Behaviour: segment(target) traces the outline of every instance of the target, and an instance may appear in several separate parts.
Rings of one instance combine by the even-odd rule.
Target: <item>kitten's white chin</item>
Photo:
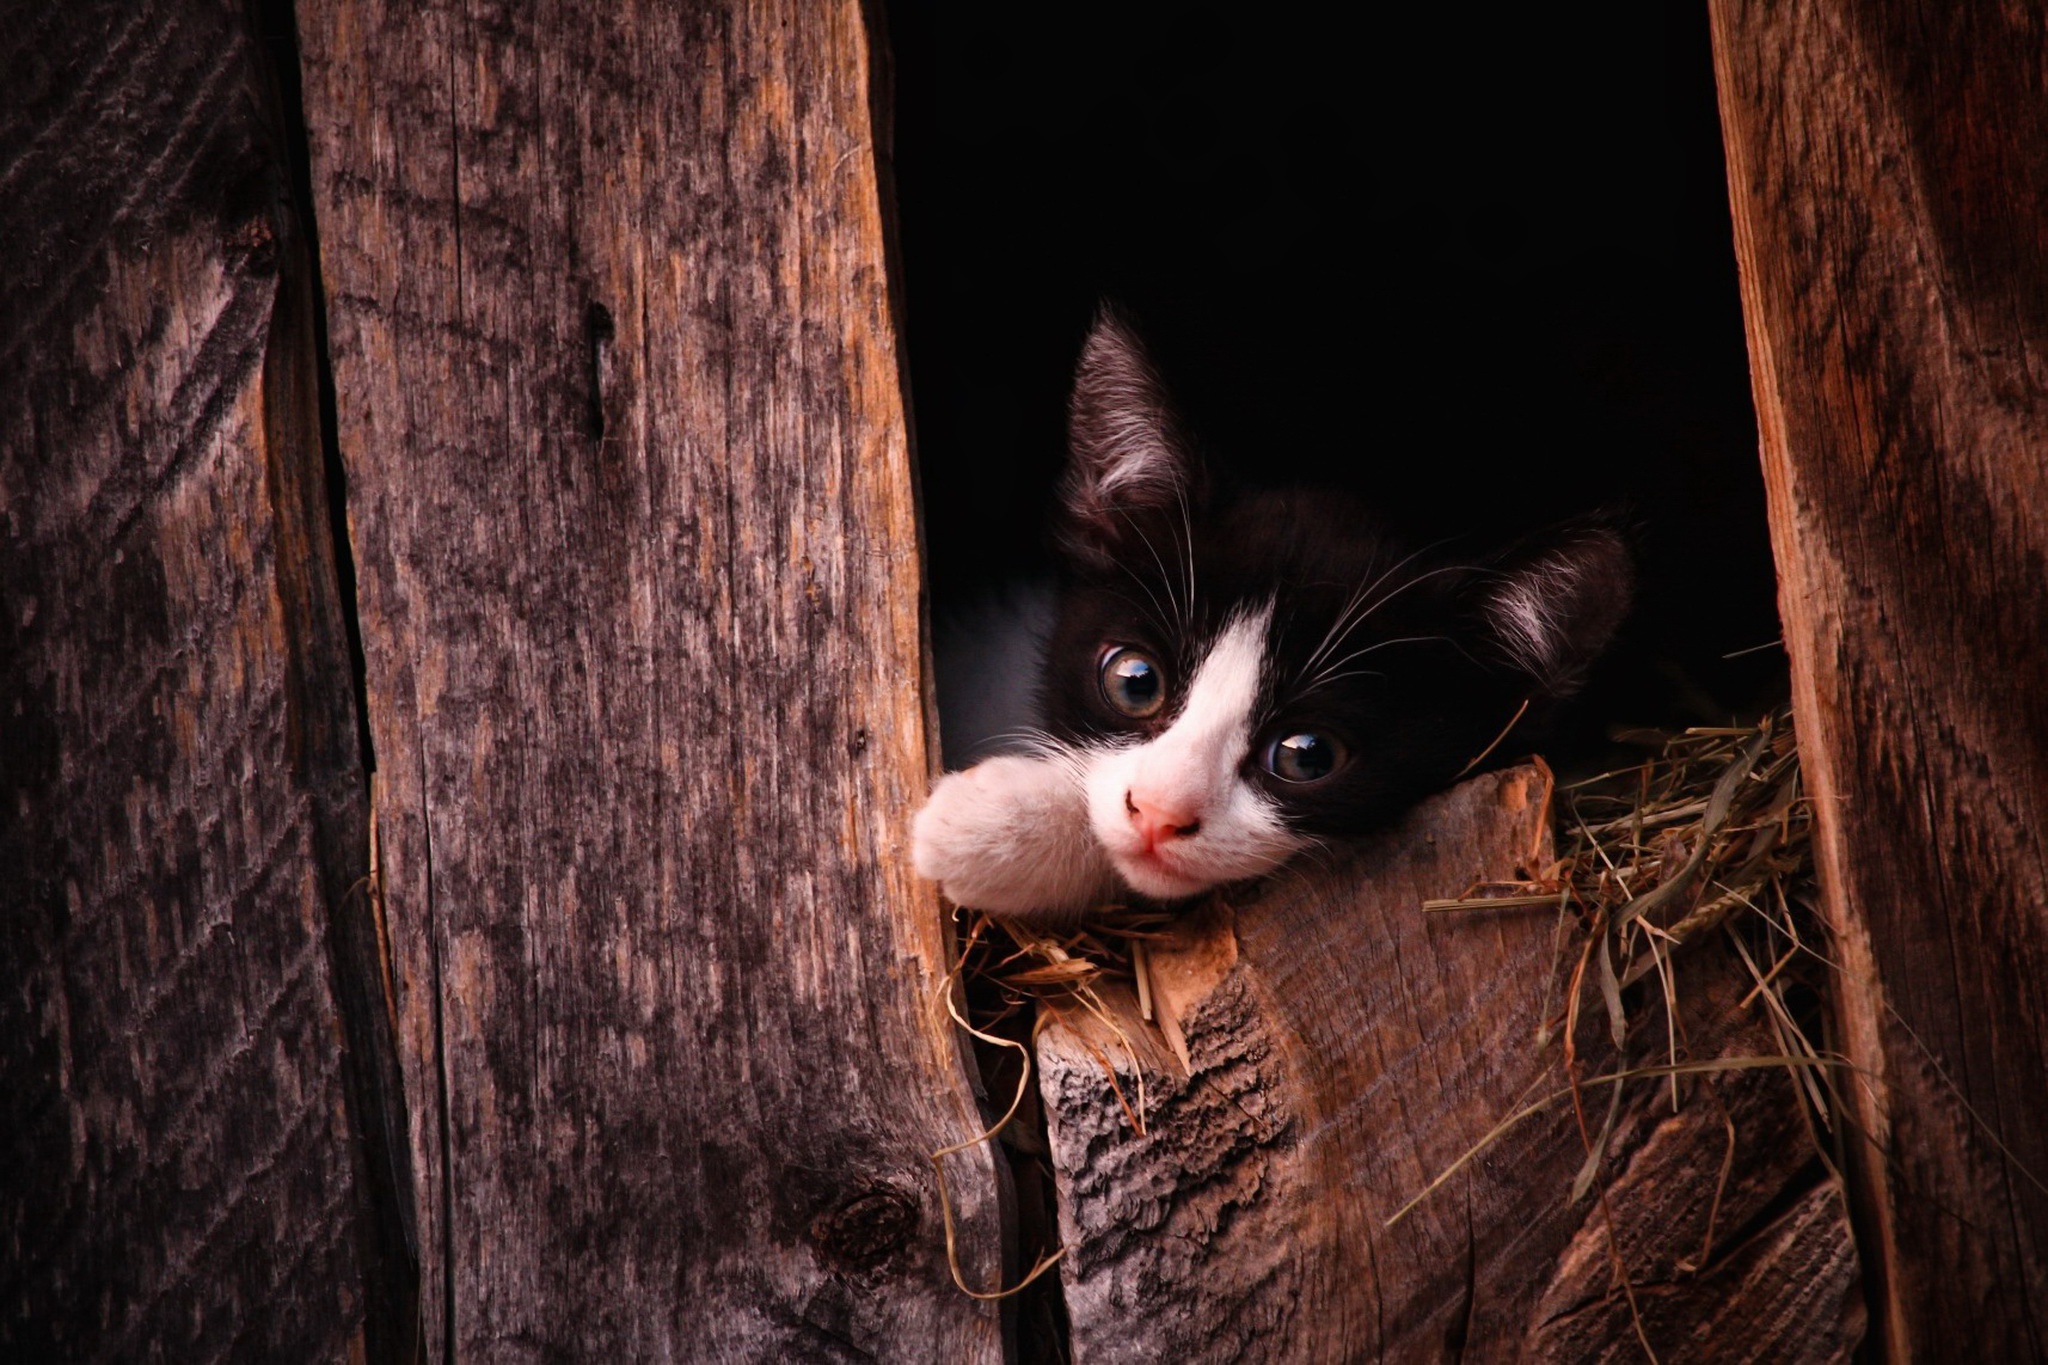
[[[1151,899],[1170,900],[1187,898],[1208,890],[1218,883],[1215,878],[1200,878],[1177,873],[1162,864],[1157,857],[1120,857],[1112,855],[1112,859],[1118,874],[1135,890]]]

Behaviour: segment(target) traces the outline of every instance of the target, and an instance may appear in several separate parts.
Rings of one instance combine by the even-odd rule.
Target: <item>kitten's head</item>
[[[1619,536],[1598,524],[1563,528],[1484,559],[1461,558],[1454,547],[1405,546],[1364,505],[1330,492],[1225,490],[1196,457],[1159,375],[1131,328],[1111,312],[1103,314],[1086,343],[1073,391],[1061,523],[1065,575],[1058,622],[1050,640],[1042,704],[1051,731],[1081,756],[1093,831],[1123,877],[1142,894],[1169,899],[1266,872],[1325,837],[1357,834],[1388,823],[1423,796],[1450,783],[1495,743],[1502,754],[1577,686],[1625,614],[1632,572]]]

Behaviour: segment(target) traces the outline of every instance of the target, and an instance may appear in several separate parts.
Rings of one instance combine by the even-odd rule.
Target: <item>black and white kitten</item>
[[[958,904],[1001,914],[1069,916],[1132,894],[1167,901],[1270,872],[1309,846],[1381,827],[1467,770],[1490,745],[1507,754],[1576,688],[1625,615],[1633,575],[1620,537],[1599,524],[1564,528],[1478,564],[1404,545],[1364,505],[1328,491],[1227,489],[1195,458],[1156,370],[1128,325],[1105,312],[1086,341],[1073,390],[1060,530],[1063,566],[1042,663],[1033,733],[1021,748],[940,778],[913,824],[914,866]]]

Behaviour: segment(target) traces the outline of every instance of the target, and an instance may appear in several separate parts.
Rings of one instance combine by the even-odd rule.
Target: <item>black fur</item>
[[[1070,421],[1071,462],[1060,530],[1063,579],[1039,707],[1048,730],[1067,742],[1157,735],[1172,723],[1192,670],[1233,613],[1274,601],[1257,725],[1243,773],[1279,802],[1290,825],[1309,835],[1353,835],[1386,824],[1422,797],[1449,784],[1495,743],[1494,762],[1524,754],[1558,703],[1575,690],[1625,613],[1632,574],[1617,532],[1595,521],[1561,528],[1496,554],[1475,558],[1467,546],[1410,546],[1369,508],[1343,494],[1307,489],[1272,491],[1228,486],[1196,457],[1157,373],[1128,324],[1105,312],[1083,354]],[[1107,646],[1142,647],[1164,663],[1172,700],[1157,717],[1132,721],[1109,706],[1097,682],[1100,660]],[[1270,740],[1305,729],[1335,737],[1347,758],[1332,775],[1313,783],[1288,783],[1267,772],[1260,761]],[[1540,594],[1544,649],[1502,629],[1503,602]]]

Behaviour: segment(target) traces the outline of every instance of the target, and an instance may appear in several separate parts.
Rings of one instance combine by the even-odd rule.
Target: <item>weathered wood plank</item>
[[[0,37],[0,435],[0,860],[7,868],[0,966],[0,1355],[10,1360],[336,1360],[394,1349],[406,1273],[375,1207],[352,1097],[364,1093],[335,979],[348,886],[367,867],[366,816],[345,631],[337,597],[318,424],[308,275],[287,214],[267,81],[240,4],[13,6]]]
[[[1882,1357],[2048,1358],[2048,808],[2048,654],[2040,640],[2048,573],[2048,432],[2042,399],[2048,349],[2048,143],[2042,89],[2048,18],[2037,6],[1853,0],[1791,5],[1715,0],[1712,10],[1723,124],[1772,528],[1805,770],[1819,806],[1818,866],[1841,956],[1840,1041],[1859,1077],[1848,1089],[1869,1142],[1857,1152],[1855,1199],[1879,1312]]]
[[[1075,1011],[1041,1035],[1040,1059],[1068,1258],[1062,1263],[1078,1361],[1641,1358],[1636,1319],[1662,1359],[1844,1359],[1862,1331],[1854,1250],[1836,1187],[1819,1179],[1791,1081],[1778,1070],[1731,1071],[1688,1079],[1676,1114],[1661,1082],[1628,1090],[1603,1171],[1606,1198],[1571,1204],[1568,1192],[1586,1151],[1569,1103],[1557,1103],[1486,1141],[1499,1121],[1566,1084],[1556,1054],[1533,1041],[1547,1010],[1561,1007],[1550,985],[1554,921],[1529,910],[1425,916],[1419,904],[1548,857],[1539,773],[1523,768],[1476,779],[1422,807],[1405,827],[1324,867],[1284,879],[1194,925],[1152,974],[1168,1027],[1162,1039],[1120,998],[1121,1034]],[[1704,954],[1681,966],[1685,1057],[1701,1060],[1774,1051],[1744,1011],[1731,964]],[[1130,1099],[1144,1070],[1148,1135],[1132,1134],[1102,1067],[1108,1057]],[[1663,1021],[1645,1009],[1629,1052],[1638,1064],[1668,1059]],[[1481,1154],[1389,1228],[1393,1215],[1483,1142]],[[1581,1025],[1587,1077],[1614,1067]],[[1614,1289],[1615,1262],[1625,1267],[1637,1307]],[[1597,1129],[1609,1091],[1594,1088],[1588,1106]],[[1191,1066],[1182,1068],[1170,1038],[1178,1030]],[[1720,1177],[1733,1132],[1739,1160]]]
[[[902,826],[926,784],[917,536],[870,132],[867,41],[857,4],[384,5],[363,0],[313,0],[300,8],[307,109],[377,762],[383,883],[397,966],[429,1334],[439,1359],[990,1358],[1000,1352],[1000,1313],[952,1287],[929,1153],[979,1127],[955,1038],[927,1010],[945,955],[938,903],[908,871]],[[963,1270],[980,1287],[999,1279],[998,1207],[989,1155],[951,1159]]]

